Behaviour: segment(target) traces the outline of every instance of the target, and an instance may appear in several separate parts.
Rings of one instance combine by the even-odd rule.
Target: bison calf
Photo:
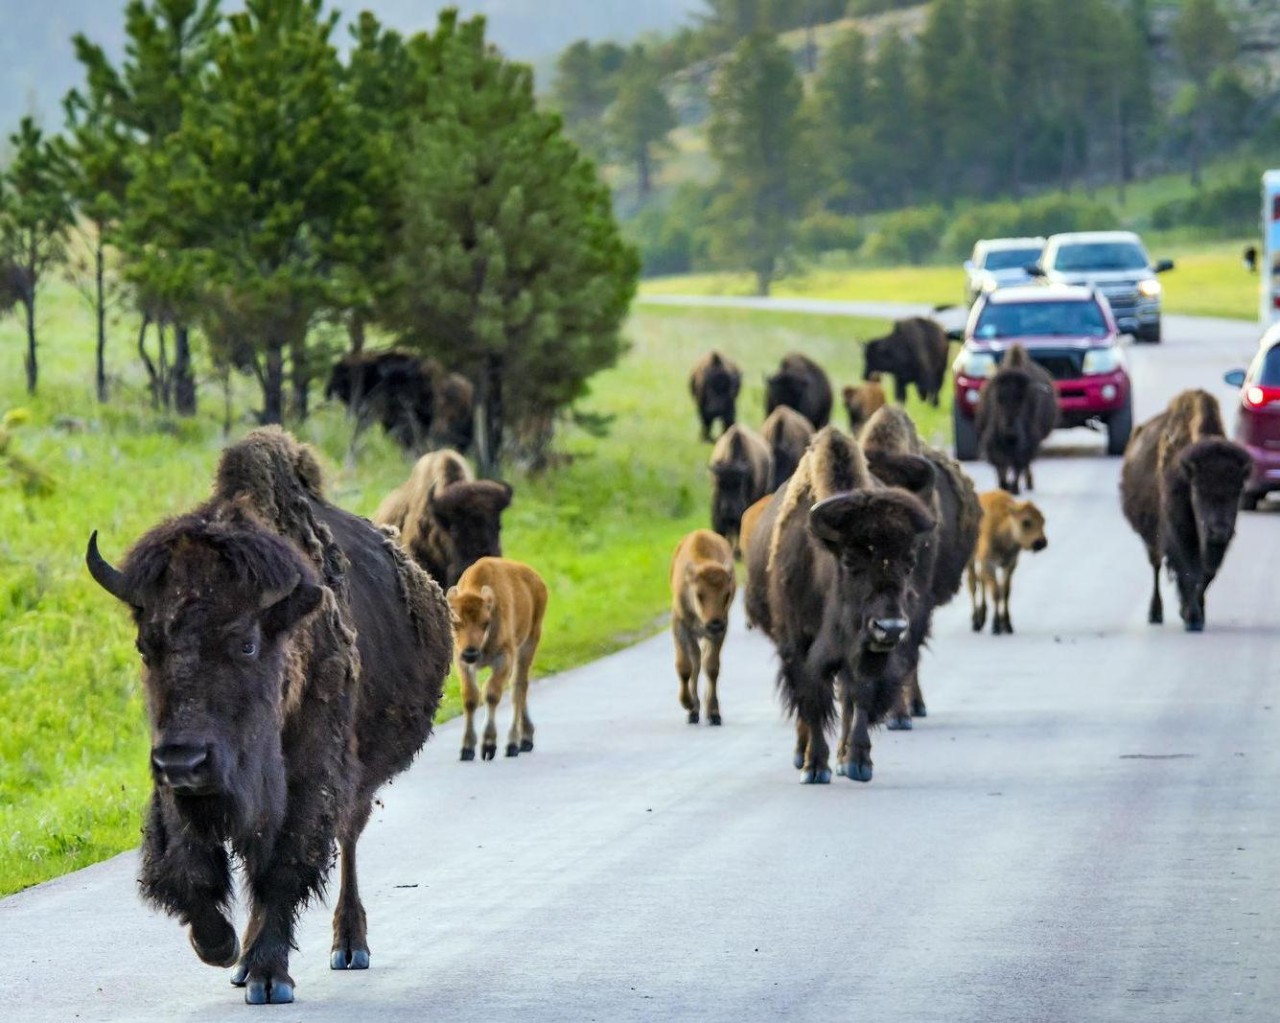
[[[886,397],[878,373],[873,373],[866,382],[859,386],[846,386],[842,392],[843,403],[848,417],[850,433],[857,437],[872,415],[886,405]]]
[[[1233,536],[1239,502],[1251,468],[1251,458],[1243,448],[1225,438],[1217,400],[1203,390],[1187,390],[1175,397],[1166,411],[1143,423],[1134,433],[1126,449],[1121,481],[1122,507],[1127,520],[1143,540],[1153,572],[1153,588],[1148,619],[1153,625],[1163,622],[1163,607],[1159,587],[1159,572],[1162,560],[1169,566],[1178,587],[1181,616],[1187,631],[1201,631],[1204,626],[1204,601],[1207,588],[1214,579]]]
[[[721,725],[718,691],[721,649],[727,632],[729,611],[735,594],[735,576],[733,552],[726,540],[709,530],[699,529],[685,536],[677,546],[671,563],[672,614],[671,621],[674,640],[676,669],[679,680],[679,702],[688,713],[688,722],[695,725],[699,720],[698,684],[700,671],[705,669],[708,683],[706,712],[709,724]]]
[[[995,490],[978,495],[983,512],[975,552],[968,569],[968,585],[973,605],[972,625],[974,631],[981,631],[986,622],[988,594],[993,605],[993,635],[1013,633],[1009,609],[1011,581],[1021,550],[1037,552],[1044,549],[1048,542],[1044,531],[1045,517],[1032,502],[1016,500],[1004,490]]]
[[[478,671],[484,667],[492,670],[483,694],[488,712],[481,754],[483,760],[493,760],[497,747],[496,710],[509,678],[514,670],[512,722],[505,754],[509,757],[533,750],[534,727],[526,708],[530,667],[539,642],[547,603],[547,587],[532,567],[511,560],[486,556],[473,564],[447,593],[454,638],[458,672],[462,681],[465,724],[460,760],[469,761],[475,758],[474,714],[479,702]]]

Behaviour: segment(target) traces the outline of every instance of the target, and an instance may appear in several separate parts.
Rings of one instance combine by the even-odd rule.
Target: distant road
[[[687,726],[677,702],[669,636],[660,635],[596,663],[535,684],[529,700],[540,747],[516,760],[459,764],[459,722],[443,725],[412,770],[385,793],[360,850],[374,967],[364,975],[328,971],[329,911],[315,907],[304,915],[292,964],[300,1000],[290,1008],[246,1009],[222,972],[198,964],[180,927],[139,904],[131,853],[0,902],[0,1003],[10,1020],[547,1021],[861,1021],[865,1023],[1190,1023],[1280,1019],[1280,719],[1276,580],[1280,572],[1280,513],[1247,514],[1208,601],[1208,630],[1200,636],[1145,624],[1149,574],[1141,546],[1122,521],[1116,494],[1119,461],[1101,456],[1101,437],[1079,430],[1058,438],[1035,474],[1051,544],[1019,568],[1011,606],[1015,636],[973,635],[965,597],[940,612],[921,674],[931,714],[912,731],[874,736],[875,781],[801,788],[790,762],[793,735],[774,694],[775,659],[766,640],[733,622],[722,680],[723,728]],[[1229,402],[1220,372],[1245,361],[1257,332],[1252,326],[1170,317],[1163,346],[1132,348],[1139,416],[1149,416],[1179,388],[1202,385]],[[804,310],[911,308],[795,300]],[[973,466],[980,489],[994,484],[988,467]]]

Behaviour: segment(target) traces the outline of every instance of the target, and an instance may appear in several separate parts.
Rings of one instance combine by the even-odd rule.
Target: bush
[[[1203,188],[1188,198],[1169,201],[1158,206],[1152,212],[1151,227],[1162,230],[1191,226],[1206,229],[1226,237],[1256,233],[1259,213],[1261,169],[1247,166],[1242,168],[1229,180],[1215,186]]]
[[[624,237],[640,249],[642,260],[642,275],[647,277],[688,273],[707,266],[707,241],[701,225],[705,222],[713,190],[686,182],[679,187],[665,206],[650,205],[621,225]]]
[[[852,252],[860,248],[865,240],[865,234],[856,218],[822,210],[809,215],[796,227],[795,242],[797,250],[806,255],[816,255],[820,253],[839,250]]]
[[[905,263],[916,265],[924,263],[939,248],[939,240],[947,222],[947,215],[939,206],[907,208],[881,217],[879,229],[869,237],[864,247],[866,257],[876,262],[899,265]]]
[[[970,207],[954,215],[943,237],[941,247],[947,257],[966,258],[977,239],[997,237],[1025,237],[1084,230],[1104,230],[1119,227],[1119,220],[1114,210],[1106,204],[1086,197],[1056,193],[1020,202],[1004,201]]]

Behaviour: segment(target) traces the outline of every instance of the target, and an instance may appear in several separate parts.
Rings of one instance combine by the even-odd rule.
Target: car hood
[[[1052,348],[1056,349],[1069,348],[1083,350],[1113,347],[1117,344],[1115,338],[1100,338],[1095,336],[1047,335],[1045,336],[1025,336],[1013,338],[997,338],[993,339],[971,338],[966,340],[966,346],[975,351],[1003,351],[1017,343],[1031,350],[1038,348]]]

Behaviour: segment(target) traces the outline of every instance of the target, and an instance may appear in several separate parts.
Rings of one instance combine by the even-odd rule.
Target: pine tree
[[[611,41],[594,45],[585,39],[574,42],[558,56],[552,90],[552,101],[562,116],[567,129],[576,142],[594,157],[602,157],[608,150],[608,139],[603,127],[604,114],[617,95],[618,75],[626,60],[627,51]]]
[[[1201,166],[1208,143],[1210,109],[1210,83],[1216,71],[1230,65],[1238,53],[1238,43],[1230,24],[1216,0],[1188,0],[1172,25],[1172,41],[1180,61],[1194,88],[1191,143],[1188,150],[1191,184],[1199,186],[1201,178]]]
[[[537,458],[544,454],[556,413],[582,397],[592,374],[614,364],[623,350],[619,330],[635,288],[639,256],[620,239],[609,194],[592,165],[563,134],[557,117],[537,111],[528,68],[502,60],[485,42],[483,18],[459,22],[455,11],[445,11],[433,36],[415,49],[427,81],[405,182],[405,227],[397,261],[400,340],[468,375],[477,385],[479,462],[484,473],[495,472],[513,430],[512,446]]]
[[[712,208],[712,226],[715,247],[725,259],[740,260],[744,252],[756,277],[758,294],[767,294],[781,257],[790,241],[794,217],[800,205],[800,166],[804,160],[800,111],[803,93],[789,53],[772,37],[758,33],[744,39],[719,71],[712,98],[712,114],[708,129],[709,149],[720,165],[720,194]]]
[[[668,145],[668,136],[677,125],[675,114],[662,88],[662,77],[659,69],[649,60],[642,46],[636,46],[631,52],[619,75],[617,97],[607,114],[606,125],[613,150],[618,157],[636,168],[638,193],[642,198],[650,195],[656,150]]]
[[[13,155],[0,180],[0,266],[15,286],[17,297],[25,310],[27,346],[24,360],[28,393],[35,394],[38,384],[37,301],[40,284],[49,270],[64,260],[66,234],[72,224],[73,216],[68,190],[69,171],[61,146],[54,140],[47,139],[29,115],[21,120],[18,130],[8,138]]]
[[[862,32],[855,28],[844,32],[826,52],[812,93],[814,149],[821,159],[827,205],[844,213],[852,212],[866,201],[867,187],[866,169],[870,136],[868,104],[870,77],[866,40]]]

